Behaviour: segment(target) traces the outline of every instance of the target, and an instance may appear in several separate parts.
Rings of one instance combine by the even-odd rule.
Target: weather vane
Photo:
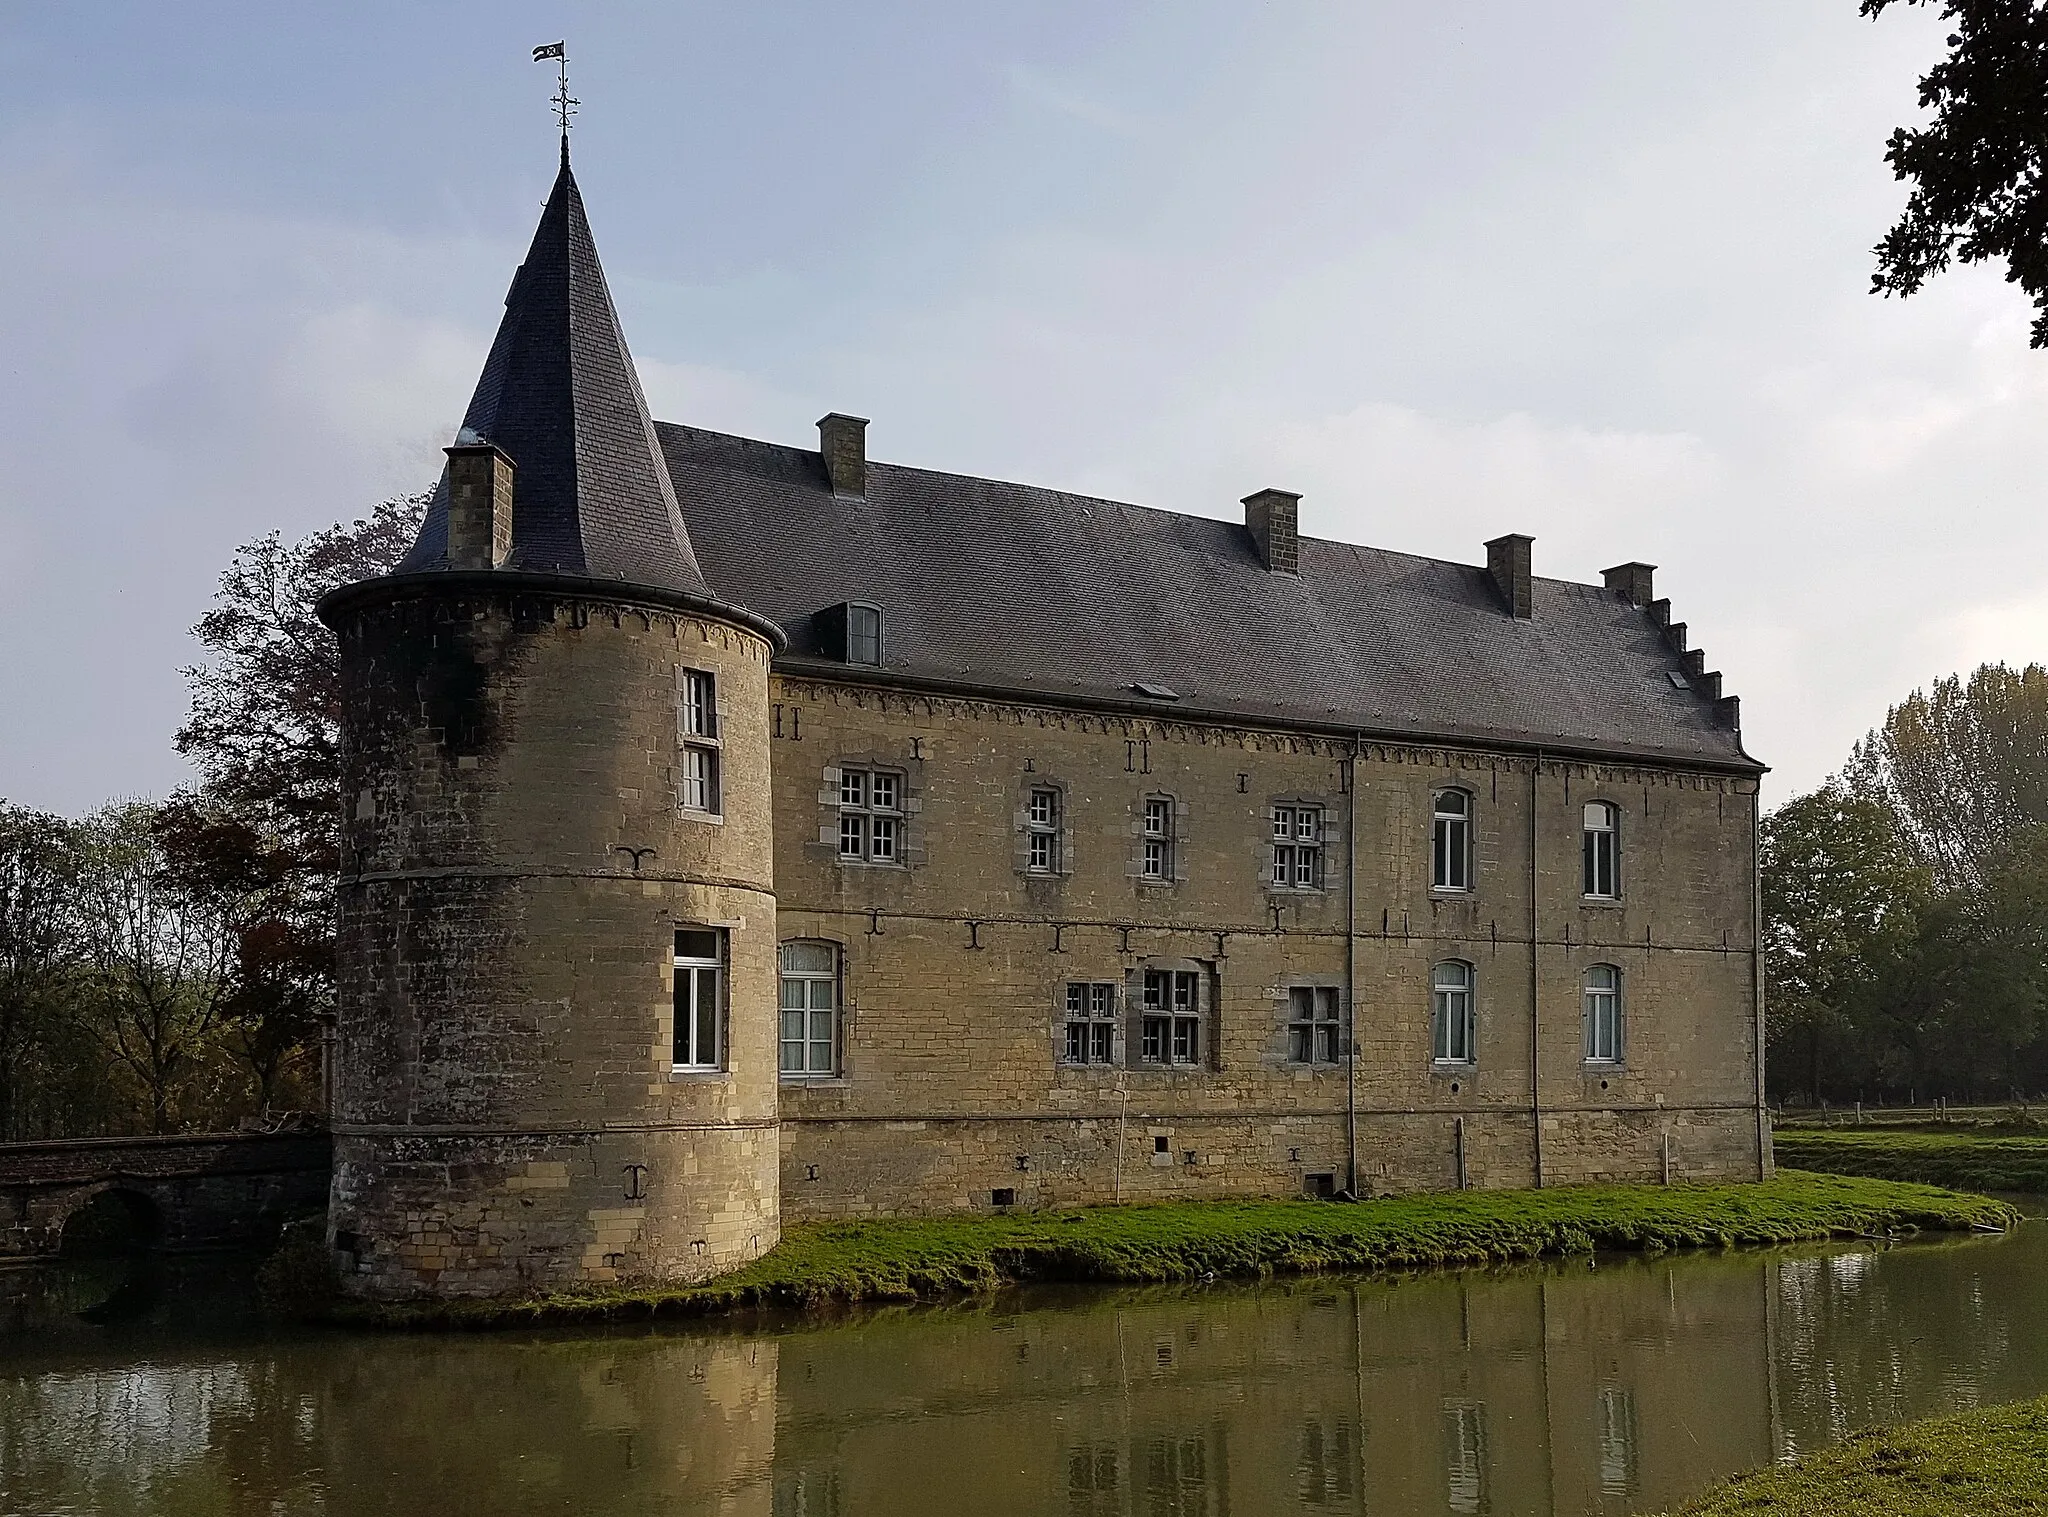
[[[553,99],[561,131],[562,155],[566,163],[568,152],[568,136],[571,118],[580,102],[568,94],[568,78],[565,40],[534,47],[532,55],[535,62],[554,60],[559,64],[558,91]]]

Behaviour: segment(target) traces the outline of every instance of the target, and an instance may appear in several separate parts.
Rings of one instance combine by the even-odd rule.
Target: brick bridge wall
[[[67,1140],[0,1144],[0,1260],[45,1257],[57,1253],[66,1220],[104,1191],[118,1191],[143,1198],[155,1212],[160,1246],[176,1250],[267,1243],[284,1219],[326,1206],[332,1159],[332,1142],[326,1133],[226,1134]]]

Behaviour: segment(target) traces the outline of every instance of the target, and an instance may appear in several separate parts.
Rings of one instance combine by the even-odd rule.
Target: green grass
[[[1987,1517],[2048,1511],[2048,1398],[1860,1433],[1787,1466],[1756,1470],[1714,1487],[1669,1517],[1874,1517]]]
[[[1804,1170],[1912,1182],[1981,1191],[2048,1192],[2048,1136],[2017,1136],[1960,1129],[1863,1128],[1780,1130],[1773,1136],[1778,1162]]]
[[[780,1246],[750,1266],[700,1285],[595,1287],[514,1298],[340,1306],[327,1314],[345,1322],[405,1327],[484,1327],[690,1315],[747,1307],[815,1307],[838,1303],[935,1298],[1031,1281],[1162,1282],[1335,1270],[1397,1270],[1486,1264],[1592,1252],[1772,1244],[1887,1233],[2010,1226],[2019,1215],[2001,1202],[1913,1185],[1820,1175],[1786,1174],[1764,1184],[1583,1187],[1428,1195],[1347,1205],[1304,1201],[1206,1202],[812,1224],[789,1228]]]

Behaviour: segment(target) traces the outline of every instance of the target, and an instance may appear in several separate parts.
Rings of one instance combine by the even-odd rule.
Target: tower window
[[[903,828],[903,775],[889,770],[841,767],[839,786],[838,855],[841,861],[896,865],[901,861]]]
[[[1333,1064],[1339,1061],[1341,1020],[1339,991],[1335,987],[1295,986],[1289,989],[1289,1061],[1302,1064]]]
[[[1323,809],[1319,806],[1277,805],[1271,808],[1272,851],[1269,883],[1272,889],[1316,890],[1322,887],[1322,827]]]
[[[720,780],[720,744],[715,675],[704,671],[686,668],[679,673],[678,722],[682,744],[679,801],[683,810],[716,815],[721,809]]]
[[[1584,807],[1583,858],[1583,894],[1593,899],[1619,899],[1618,838],[1619,808],[1609,802],[1595,801]]]
[[[1621,973],[1616,967],[1609,965],[1594,965],[1587,972],[1584,989],[1584,1057],[1588,1064],[1618,1064],[1622,1057],[1622,1030]]]
[[[1187,1065],[1199,1063],[1202,1053],[1200,975],[1192,971],[1147,969],[1142,976],[1141,1058],[1146,1064]]]
[[[1148,881],[1169,881],[1174,878],[1175,803],[1170,796],[1149,796],[1143,800],[1141,875]]]
[[[678,1069],[711,1070],[721,1068],[721,1027],[724,993],[725,933],[717,928],[678,928],[674,940],[674,1001],[673,1066]]]
[[[1065,988],[1065,1016],[1062,1062],[1069,1064],[1110,1064],[1113,1059],[1117,999],[1115,984],[1105,982],[1069,982]]]
[[[1432,862],[1432,889],[1463,892],[1471,889],[1471,826],[1472,796],[1463,790],[1451,789],[1436,792],[1433,809]]]
[[[837,1072],[839,959],[838,946],[828,942],[788,942],[780,947],[780,1072],[787,1077],[831,1076]]]
[[[1469,1065],[1476,1061],[1476,1027],[1473,967],[1461,961],[1447,961],[1435,965],[1432,976],[1432,1058],[1436,1065]]]

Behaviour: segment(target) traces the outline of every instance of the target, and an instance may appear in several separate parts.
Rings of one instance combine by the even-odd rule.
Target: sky
[[[2048,356],[2027,349],[2028,306],[1996,269],[1958,271],[1907,302],[1870,296],[1871,251],[1905,197],[1881,159],[1890,129],[1917,119],[1915,80],[1941,53],[1939,17],[1895,5],[1873,24],[1848,0],[1460,0],[1094,0],[682,3],[0,3],[0,669],[0,798],[76,815],[115,797],[160,796],[191,777],[173,748],[198,621],[235,546],[274,529],[292,539],[431,483],[467,400],[556,164],[551,70],[530,47],[565,37],[579,98],[574,161],[616,301],[656,417],[810,446],[826,410],[866,415],[874,457],[1240,519],[1240,497],[1268,485],[1301,492],[1304,532],[1483,565],[1485,538],[1530,532],[1538,574],[1596,583],[1603,566],[1640,558],[1735,695],[1773,804],[1818,784],[1909,690],[1982,662],[2048,655]]]

